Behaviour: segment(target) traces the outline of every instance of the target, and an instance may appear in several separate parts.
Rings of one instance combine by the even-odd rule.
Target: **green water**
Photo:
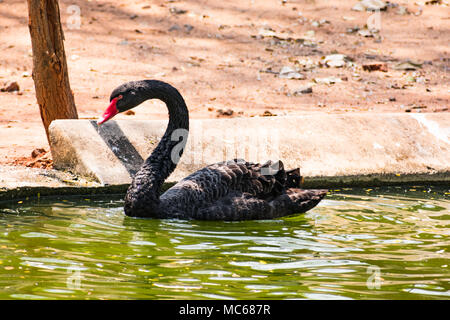
[[[276,220],[237,222],[216,222],[136,219],[125,217],[122,210],[123,202],[120,196],[104,198],[67,197],[0,204],[0,299],[292,299],[450,299],[450,190],[442,188],[414,187],[391,187],[382,189],[348,189],[334,190],[320,205],[304,215],[296,215]]]

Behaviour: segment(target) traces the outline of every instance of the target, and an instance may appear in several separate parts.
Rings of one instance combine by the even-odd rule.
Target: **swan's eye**
[[[122,94],[121,96],[120,94],[118,97],[117,95],[117,100],[119,100],[123,98]]]

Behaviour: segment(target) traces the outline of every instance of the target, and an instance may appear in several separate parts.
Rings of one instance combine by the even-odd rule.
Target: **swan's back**
[[[269,161],[264,164],[257,164],[236,159],[231,161],[216,163],[208,166],[190,175],[179,182],[163,194],[160,198],[160,206],[159,211],[162,216],[167,217],[187,219],[227,220],[268,219],[279,215],[281,211],[276,209],[281,207],[281,203],[277,204],[281,196],[286,195],[286,200],[290,200],[290,196],[286,194],[287,189],[298,187],[301,180],[298,169],[286,172],[281,161],[275,162]],[[285,207],[282,215],[295,213],[296,205],[285,213]],[[309,195],[318,203],[326,192],[318,199],[316,194]]]

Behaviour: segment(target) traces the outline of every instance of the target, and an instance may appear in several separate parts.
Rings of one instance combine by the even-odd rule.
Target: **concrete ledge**
[[[85,195],[98,195],[125,194],[125,193],[129,185],[115,185],[113,186],[89,187],[78,187],[74,186],[68,187],[59,186],[51,187],[38,186],[26,187],[6,188],[0,189],[0,202],[33,198],[38,198],[52,196],[62,196]]]
[[[282,159],[287,168],[301,167],[301,171],[310,186],[343,185],[358,185],[410,183],[434,183],[450,181],[450,113],[416,114],[319,114],[289,117],[244,118],[191,120],[187,148],[176,170],[169,178],[169,182],[177,181],[209,163],[237,158],[244,158],[250,161],[263,162],[269,159]],[[132,176],[157,144],[167,125],[167,120],[126,120],[110,121],[98,128],[94,120],[55,120],[50,127],[51,147],[55,168],[65,170],[93,179],[102,185],[112,185],[129,184]]]
[[[105,186],[93,181],[85,179],[76,175],[66,172],[55,170],[48,170],[33,168],[10,166],[0,166],[0,202],[5,201],[20,200],[30,198],[37,198],[51,196],[82,195],[87,195],[91,196],[95,195],[114,194],[125,194],[129,184],[120,184]],[[172,183],[168,183],[163,186],[164,190],[172,186]]]
[[[269,159],[282,159],[287,167],[301,167],[303,175],[313,181],[333,180],[351,182],[366,181],[407,182],[434,181],[449,181],[450,137],[450,114],[322,114],[291,117],[277,117],[192,120],[187,148],[175,172],[169,177],[169,181],[177,181],[192,172],[210,163],[239,157],[259,162]],[[132,176],[157,144],[167,125],[167,121],[151,120],[128,120],[112,121],[98,128],[94,121],[84,120],[57,120],[50,125],[51,146],[55,169],[63,169],[93,179],[103,185],[130,183]]]
[[[38,198],[50,196],[63,196],[82,195],[91,196],[98,195],[125,194],[129,184],[120,184],[105,186],[98,183],[67,172],[52,170],[11,166],[0,166],[0,203],[4,201],[16,201],[31,198]],[[174,183],[165,183],[161,189],[165,190],[171,187]]]
[[[49,170],[10,166],[0,166],[0,201],[4,201],[18,199],[22,199],[28,197],[37,197],[50,195],[67,194],[76,194],[79,192],[89,194],[102,187],[99,183],[87,180],[72,174],[55,170]]]
[[[0,166],[0,189],[7,189],[27,187],[49,187],[47,188],[76,186],[79,187],[89,187],[102,186],[97,182],[91,180],[93,179],[86,179],[70,173],[56,170],[50,170],[17,166]]]

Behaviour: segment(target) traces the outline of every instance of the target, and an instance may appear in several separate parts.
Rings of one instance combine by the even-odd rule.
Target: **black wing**
[[[285,188],[296,181],[301,178],[298,169],[286,172],[281,161],[269,161],[263,164],[257,164],[238,159],[217,163],[207,166],[183,179],[163,194],[160,199],[161,202],[160,207],[164,214],[169,214],[174,217],[192,216],[199,208],[204,207],[215,202],[224,197],[235,192],[248,194],[250,196],[259,199],[270,200],[281,194]]]

